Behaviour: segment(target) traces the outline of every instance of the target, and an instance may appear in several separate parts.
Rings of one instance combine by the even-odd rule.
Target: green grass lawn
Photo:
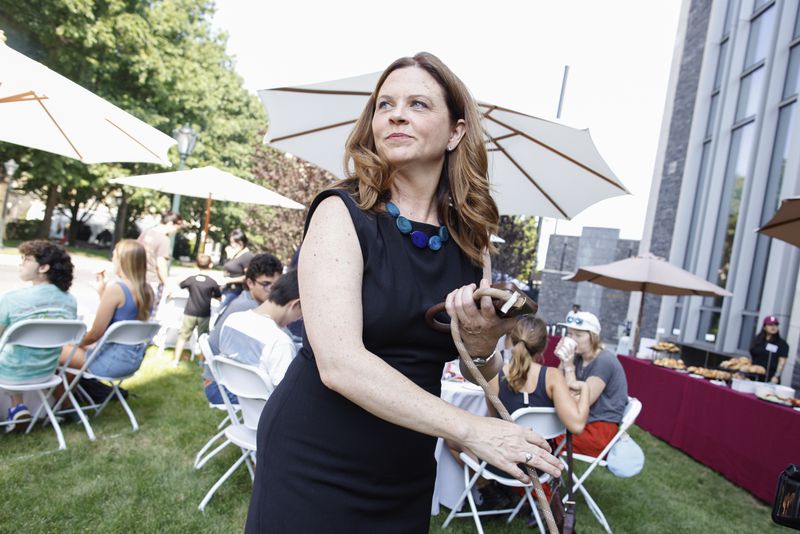
[[[40,426],[29,435],[0,435],[0,486],[3,498],[0,508],[0,532],[241,532],[244,526],[251,486],[246,470],[242,468],[220,489],[203,514],[196,509],[205,492],[239,456],[231,446],[198,471],[192,468],[195,453],[214,432],[221,415],[208,409],[201,390],[198,365],[186,362],[172,369],[170,350],[160,356],[151,348],[140,372],[126,384],[132,395],[130,402],[140,423],[140,431],[132,433],[127,417],[116,402],[92,423],[99,439],[89,442],[80,424],[63,425],[68,450],[58,452],[54,432]],[[749,533],[790,531],[771,523],[769,508],[710,470],[637,428],[632,434],[646,452],[645,470],[635,478],[619,479],[602,470],[597,470],[586,486],[605,512],[614,531],[621,533]],[[440,528],[447,514],[445,509],[431,521],[431,532],[474,532],[471,518],[456,519],[446,531]],[[520,518],[509,527],[502,519],[485,518],[484,525],[486,532],[531,532]],[[603,532],[579,497],[577,514],[578,530],[582,533]]]

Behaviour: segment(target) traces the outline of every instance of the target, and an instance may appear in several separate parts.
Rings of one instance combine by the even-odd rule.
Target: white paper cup
[[[573,355],[578,343],[574,339],[567,337],[565,337],[560,340],[559,344],[555,350],[555,354],[559,359],[564,360],[568,358],[572,353]]]

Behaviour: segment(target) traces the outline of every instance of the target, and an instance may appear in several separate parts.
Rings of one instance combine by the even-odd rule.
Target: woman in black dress
[[[299,268],[300,289],[305,321],[304,346],[264,408],[259,426],[256,476],[246,532],[428,532],[435,473],[434,449],[437,435],[452,440],[526,483],[529,478],[515,465],[529,459],[530,465],[558,476],[560,464],[549,452],[549,446],[534,432],[494,418],[477,417],[439,399],[442,366],[457,354],[450,335],[435,332],[426,325],[423,314],[432,305],[446,298],[448,313],[459,317],[467,349],[476,359],[494,355],[480,370],[487,378],[495,375],[503,358],[493,353],[498,338],[513,326],[514,319],[498,319],[487,297],[478,308],[471,297],[477,285],[488,286],[490,237],[499,217],[488,188],[487,159],[478,111],[462,82],[436,57],[425,53],[395,61],[382,75],[346,144],[349,179],[318,196],[309,211]]]
[[[240,229],[234,229],[229,236],[229,246],[226,248],[228,259],[223,266],[224,278],[221,307],[224,308],[233,300],[241,294],[244,288],[245,275],[253,256],[248,247],[248,239],[244,232]]]

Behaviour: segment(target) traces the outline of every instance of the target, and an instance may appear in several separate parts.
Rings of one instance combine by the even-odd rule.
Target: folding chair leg
[[[612,534],[612,531],[601,509],[600,508],[590,495],[586,489],[581,486],[580,490],[583,495],[588,507],[595,517],[600,524],[608,534]]]
[[[541,517],[537,508],[536,504],[533,499],[529,488],[525,488],[526,492],[526,497],[531,507],[535,519],[540,532],[540,534],[545,534],[546,531],[541,519]]]
[[[471,491],[467,492],[467,498],[471,511],[477,530],[478,534],[484,534],[482,526],[475,501]]]
[[[41,390],[38,390],[37,392],[42,402],[42,405],[46,411],[50,421],[56,433],[60,451],[66,449],[66,444],[61,430],[55,415],[49,405],[45,396]]]
[[[119,389],[118,384],[114,383],[113,386],[113,392],[117,397],[119,401],[128,415],[134,432],[138,430],[138,423],[131,409]]]
[[[195,469],[200,469],[212,458],[231,443],[227,438],[222,444],[218,446],[205,456],[202,456],[209,447],[214,443],[218,441],[220,437],[224,435],[224,430],[212,438],[198,453],[194,465]]]
[[[75,408],[78,415],[83,425],[88,437],[91,441],[95,441],[96,437],[90,424],[89,421],[80,405],[78,403],[75,397],[68,389],[67,394],[70,401]]]
[[[525,496],[523,494],[522,498],[521,496],[517,505],[509,516],[506,522],[510,524],[519,512],[524,504],[526,500]]]
[[[251,482],[254,482],[255,475],[253,463],[251,457],[251,453],[248,451],[243,451],[247,455],[245,460],[245,464],[248,470],[251,480]]]
[[[204,497],[198,507],[199,511],[204,511],[206,506],[220,486],[225,482],[249,455],[249,451],[242,454],[242,455],[210,489]]]
[[[457,515],[457,513],[461,508],[465,499],[467,498],[467,494],[471,492],[472,487],[480,475],[479,473],[475,473],[471,480],[469,479],[468,468],[464,465],[465,481],[465,489],[460,496],[456,504],[453,508],[441,528],[446,528],[449,524]]]

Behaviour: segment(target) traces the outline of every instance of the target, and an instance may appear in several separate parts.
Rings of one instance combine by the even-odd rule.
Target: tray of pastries
[[[676,370],[685,370],[686,366],[684,362],[680,359],[668,358],[660,358],[653,361],[653,364],[659,366],[668,368]]]
[[[697,375],[707,379],[714,380],[728,381],[732,378],[732,374],[730,372],[718,370],[708,369],[703,367],[691,366],[686,369],[690,374]]]
[[[667,342],[659,342],[649,348],[652,350],[673,353],[680,353],[680,348],[673,343]]]
[[[766,374],[766,369],[760,365],[754,365],[748,357],[738,357],[736,358],[732,358],[721,363],[719,367],[726,370],[761,375]]]

